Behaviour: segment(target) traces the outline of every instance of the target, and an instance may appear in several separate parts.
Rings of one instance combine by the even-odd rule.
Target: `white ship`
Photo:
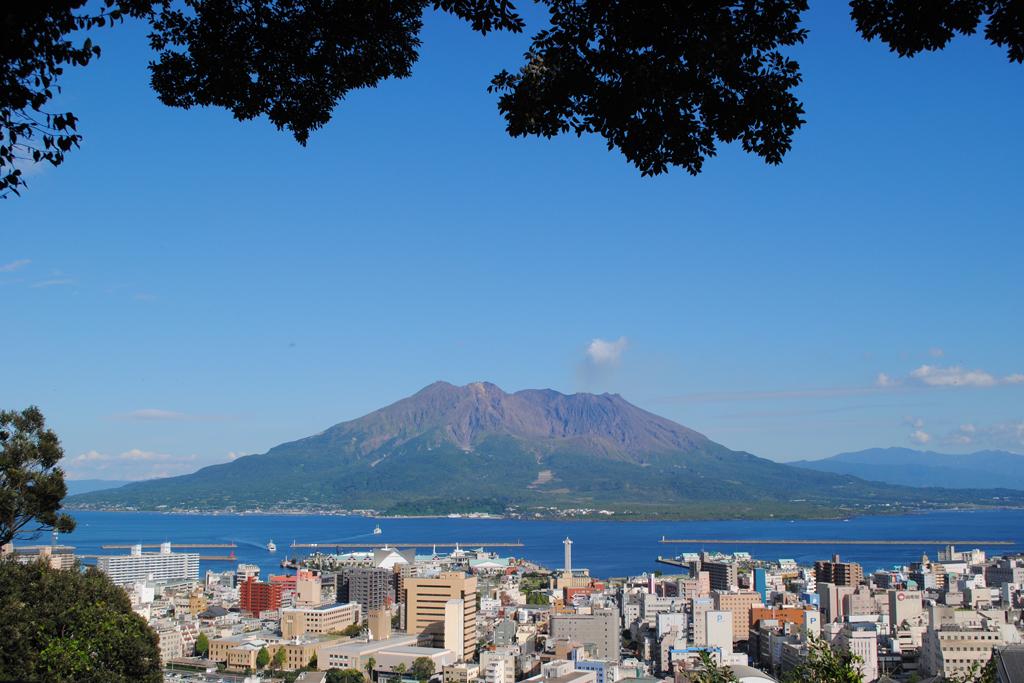
[[[277,547],[276,546],[272,539],[267,542],[266,549],[271,553],[277,552],[276,551]]]
[[[376,525],[373,531],[374,536],[375,535],[379,535],[383,533],[382,532],[381,528],[378,523],[378,525]]]

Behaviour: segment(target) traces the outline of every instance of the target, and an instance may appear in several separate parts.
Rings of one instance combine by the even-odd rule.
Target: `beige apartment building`
[[[256,658],[260,649],[266,647],[271,658],[282,648],[285,652],[283,670],[295,670],[307,666],[314,655],[325,642],[317,639],[295,639],[285,642],[270,638],[262,638],[257,635],[242,635],[211,640],[208,658],[213,661],[224,663],[227,669],[233,671],[256,670]]]
[[[951,625],[938,630],[929,627],[923,637],[920,659],[920,665],[923,673],[929,676],[950,677],[966,673],[975,665],[982,666],[992,657],[993,650],[1006,644],[998,630],[993,628]]]
[[[755,591],[713,591],[714,606],[716,611],[728,611],[732,613],[733,641],[747,641],[750,634],[752,608],[756,605],[761,605],[761,594]]]
[[[281,632],[283,638],[290,639],[304,635],[319,635],[340,632],[350,625],[361,623],[362,619],[360,604],[352,603],[340,603],[321,607],[291,608],[281,610]]]
[[[406,632],[411,635],[430,635],[433,647],[442,648],[448,643],[459,642],[462,651],[456,653],[462,660],[469,661],[475,659],[477,642],[476,623],[477,599],[477,579],[460,572],[442,572],[439,576],[430,578],[425,577],[409,578],[404,581],[403,600],[406,609],[405,620]],[[453,609],[448,603],[454,600],[461,601],[461,619],[454,618]],[[448,631],[461,631],[461,633],[445,633],[447,623]]]

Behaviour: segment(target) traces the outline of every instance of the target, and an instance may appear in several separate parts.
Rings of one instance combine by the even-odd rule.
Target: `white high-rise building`
[[[199,553],[176,553],[172,552],[170,543],[162,543],[159,552],[143,553],[141,544],[133,546],[129,555],[102,556],[97,559],[97,568],[109,576],[112,582],[119,584],[128,584],[138,581],[152,580],[156,581],[179,580],[198,580],[199,572]]]

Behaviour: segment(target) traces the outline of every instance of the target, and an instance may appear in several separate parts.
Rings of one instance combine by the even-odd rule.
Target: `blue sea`
[[[553,569],[562,566],[563,538],[573,538],[573,565],[587,568],[597,577],[633,575],[657,569],[670,572],[672,568],[656,563],[657,557],[704,549],[725,552],[745,551],[760,559],[793,558],[804,565],[838,552],[845,559],[862,563],[866,572],[912,562],[927,552],[933,559],[944,540],[1007,540],[1012,546],[980,546],[991,554],[1024,552],[1024,510],[987,510],[983,511],[944,511],[895,516],[855,517],[848,520],[803,520],[674,522],[572,521],[448,518],[372,518],[351,516],[307,515],[221,514],[209,515],[136,512],[72,512],[78,523],[77,530],[58,539],[83,554],[123,554],[127,550],[101,550],[102,544],[161,543],[235,543],[235,561],[202,562],[200,569],[227,570],[239,562],[256,563],[265,573],[277,571],[280,560],[293,554],[291,543],[383,542],[388,543],[522,542],[525,547],[497,549],[501,554],[523,557]],[[662,538],[749,539],[907,539],[936,541],[921,545],[758,545],[737,543],[661,544]],[[194,551],[204,555],[226,555],[230,550],[206,549]],[[271,538],[279,546],[276,554],[269,553],[265,546]],[[381,526],[381,535],[371,534],[376,524]]]

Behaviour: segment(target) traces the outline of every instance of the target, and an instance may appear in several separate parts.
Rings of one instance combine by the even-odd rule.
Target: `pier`
[[[523,542],[517,541],[515,542],[465,542],[409,543],[392,542],[384,543],[292,543],[291,547],[297,549],[315,549],[324,548],[347,549],[374,549],[431,548],[437,547],[446,548],[487,548],[510,547],[524,547]]]
[[[220,544],[201,544],[175,543],[171,542],[172,549],[201,549],[235,548],[238,546],[234,543]],[[153,548],[160,548],[161,544],[105,544],[100,547],[103,549],[130,549],[137,545],[141,545],[142,549]]]
[[[856,539],[668,539],[664,537],[658,542],[666,544],[680,544],[699,545],[703,544],[718,545],[894,545],[923,545],[927,546],[944,545],[971,546],[1008,546],[1013,545],[1014,541],[1002,540],[955,540],[933,539],[876,539],[872,540]]]

